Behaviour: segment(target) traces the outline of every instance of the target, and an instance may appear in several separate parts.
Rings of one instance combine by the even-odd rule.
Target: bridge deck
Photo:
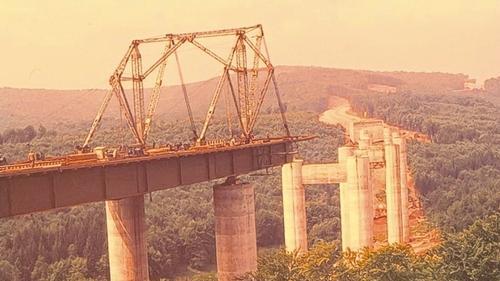
[[[306,137],[296,137],[294,138],[275,139],[247,144],[198,150],[190,150],[164,153],[156,155],[133,157],[121,159],[68,163],[64,164],[56,163],[42,167],[26,167],[18,169],[0,171],[0,218],[76,205],[86,203],[129,197],[183,185],[203,182],[226,177],[239,175],[266,168],[285,164],[292,160],[292,144],[297,141],[311,139]]]

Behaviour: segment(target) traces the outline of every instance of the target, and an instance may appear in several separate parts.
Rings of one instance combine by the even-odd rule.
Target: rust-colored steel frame
[[[117,97],[120,107],[137,144],[145,145],[152,125],[154,113],[158,103],[159,97],[167,60],[171,55],[175,57],[193,134],[199,143],[204,141],[220,96],[225,84],[228,83],[241,131],[246,139],[252,139],[254,129],[263,101],[271,83],[273,84],[281,114],[286,136],[290,135],[274,72],[274,68],[270,60],[261,24],[248,27],[201,32],[174,34],[168,34],[158,37],[134,40],[129,47],[110,79],[111,91],[106,94],[83,145],[88,145],[100,124],[103,115],[113,95]],[[223,72],[216,87],[212,98],[200,134],[196,129],[181,69],[181,65],[176,50],[186,43],[190,43],[223,65]],[[203,45],[198,39],[231,36],[235,37],[235,43],[226,60],[212,50]],[[143,69],[140,44],[165,43],[165,49],[161,56],[150,66]],[[143,81],[157,70],[156,82],[152,92],[147,112],[144,108],[144,90]],[[125,93],[123,85],[124,81],[132,81],[133,101],[133,113]],[[259,71],[268,71],[263,86],[259,89],[258,77]],[[124,70],[130,63],[132,71],[132,77],[123,77]],[[248,68],[247,63],[247,52],[253,53],[252,67]],[[236,73],[237,81],[236,88],[231,80],[231,71]],[[261,51],[261,44],[264,43],[265,53]],[[260,61],[264,64],[265,68],[259,68]],[[247,77],[249,71],[252,77]]]

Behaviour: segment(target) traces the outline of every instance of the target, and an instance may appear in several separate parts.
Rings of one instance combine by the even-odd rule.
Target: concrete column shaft
[[[361,248],[366,247],[371,247],[373,244],[373,231],[374,219],[373,196],[371,181],[371,176],[370,171],[369,160],[368,156],[357,157],[358,183],[359,201],[360,215],[359,220],[360,228],[359,239]]]
[[[358,146],[360,150],[367,150],[371,144],[371,138],[369,133],[368,130],[364,129],[360,130],[360,135],[358,143]]]
[[[214,200],[215,222],[217,269],[218,281],[233,281],[240,276],[257,269],[257,248],[256,239],[255,216],[254,189],[252,185],[248,183],[236,183],[232,184],[225,184],[214,186]]]
[[[402,242],[406,243],[409,242],[410,231],[409,226],[409,201],[408,196],[409,192],[408,188],[407,167],[407,155],[406,140],[398,135],[400,134],[395,134],[393,139],[394,143],[398,145],[399,156],[400,182],[400,188],[401,190],[400,194],[401,202],[401,213],[402,235]]]
[[[349,213],[349,226],[346,235],[349,235],[349,245],[343,246],[343,249],[359,250],[364,247],[369,247],[373,245],[373,196],[371,188],[370,179],[369,161],[367,156],[350,156],[347,160],[347,185],[345,197],[347,201],[340,204],[347,203],[347,210]]]
[[[287,251],[294,251],[307,252],[307,225],[305,203],[305,193],[304,186],[302,183],[302,165],[303,161],[299,159],[295,159],[292,163],[285,164],[282,168],[282,184],[284,225],[285,247]]]
[[[351,228],[350,221],[350,217],[351,213],[349,209],[348,198],[348,183],[339,183],[340,193],[340,200],[341,232],[342,248],[345,252],[348,248],[352,248],[351,244],[351,240],[350,229]],[[347,165],[347,158],[353,155],[354,151],[354,147],[340,147],[338,150],[338,162],[343,165]]]
[[[402,237],[401,192],[400,169],[399,167],[398,150],[396,145],[392,144],[385,144],[386,179],[386,199],[387,217],[388,239],[388,243],[402,243]]]
[[[349,213],[349,229],[345,229],[347,233],[345,234],[349,236],[349,244],[347,247],[354,251],[355,251],[361,248],[360,233],[361,230],[360,225],[360,206],[358,184],[357,156],[350,156],[347,160],[347,186],[345,195],[346,199],[347,210]]]
[[[340,195],[340,204],[341,228],[341,232],[342,250],[345,251],[349,248],[352,248],[352,245],[350,231],[351,226],[350,223],[350,219],[351,213],[349,209],[348,197],[349,195],[348,187],[347,183],[339,183]]]
[[[144,203],[144,199],[141,194],[140,196],[132,197],[116,200],[112,200],[106,201],[106,219],[110,273],[110,281],[142,281],[149,280],[147,251]]]

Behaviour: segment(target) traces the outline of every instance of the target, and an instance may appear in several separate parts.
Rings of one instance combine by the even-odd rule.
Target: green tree
[[[334,280],[332,272],[335,270],[335,266],[342,256],[341,244],[338,242],[330,242],[318,241],[307,254],[299,257],[300,261],[300,272],[304,277],[303,281],[327,281]]]
[[[299,256],[297,252],[291,253],[287,253],[283,248],[273,253],[266,254],[258,259],[258,270],[240,278],[243,281],[300,281],[304,280],[300,267]]]
[[[78,257],[74,258],[70,258],[59,261],[54,263],[49,266],[48,271],[47,278],[43,281],[64,281],[68,280],[83,281],[92,281],[88,273],[86,259]]]
[[[0,280],[4,280],[15,281],[21,280],[20,277],[20,272],[11,264],[7,261],[1,261],[0,259]]]
[[[436,249],[436,254],[440,257],[440,261],[438,265],[438,280],[459,281],[500,280],[500,215],[497,213],[482,220],[478,221],[461,233],[448,235],[443,243]]]
[[[46,262],[44,257],[43,256],[39,256],[35,263],[35,265],[32,272],[31,273],[31,280],[46,280],[47,275],[49,266]]]
[[[46,135],[47,131],[47,130],[44,126],[40,124],[38,128],[37,134],[38,138],[41,138]]]
[[[398,245],[397,244],[383,247],[374,251],[367,249],[362,250],[359,254],[359,259],[357,264],[359,267],[360,279],[364,281],[405,281],[426,280],[430,280],[427,272],[423,270],[427,265],[422,263],[414,253],[410,246]]]

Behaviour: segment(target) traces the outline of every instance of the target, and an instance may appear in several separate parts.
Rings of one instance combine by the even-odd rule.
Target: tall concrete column
[[[369,247],[373,245],[373,201],[370,181],[369,158],[364,154],[363,156],[351,156],[347,158],[347,179],[346,200],[348,205],[347,209],[349,213],[350,224],[349,233],[346,234],[350,236],[348,248],[355,251],[365,247]]]
[[[214,199],[215,221],[217,272],[219,281],[233,281],[240,276],[257,269],[257,248],[256,239],[255,216],[254,189],[252,185],[248,183],[241,183],[233,182],[214,186],[213,191]]]
[[[373,244],[374,211],[373,204],[373,194],[371,182],[371,176],[370,172],[369,159],[367,155],[357,156],[358,184],[358,190],[360,214],[359,218],[360,232],[359,234],[360,248],[367,247],[371,247]]]
[[[399,132],[393,132],[393,142],[398,146],[399,150],[399,159],[400,177],[401,199],[401,212],[402,234],[402,242],[409,243],[409,205],[408,196],[409,192],[408,188],[407,169],[407,157],[406,140],[400,136]]]
[[[401,200],[401,187],[400,172],[398,154],[398,148],[393,143],[390,129],[386,128],[384,130],[384,145],[385,155],[386,177],[386,197],[387,219],[388,243],[401,243],[402,241]]]
[[[106,201],[106,218],[110,274],[110,281],[142,281],[149,280],[148,263],[146,240],[146,233],[144,203],[144,197],[141,195],[139,196],[116,200],[110,200]]]
[[[363,129],[361,130],[360,131],[360,137],[358,143],[359,150],[361,150],[365,153],[367,154],[367,151],[369,147],[371,144],[371,138],[369,133],[368,130],[364,129]]]
[[[303,160],[299,159],[295,159],[291,162],[282,166],[282,185],[284,220],[284,225],[285,247],[287,251],[292,251],[307,252],[307,225],[305,203],[305,193],[304,186],[302,183],[302,168]]]
[[[374,212],[375,214],[374,205],[375,199],[373,195],[373,184],[372,172],[370,169],[370,159],[368,151],[372,144],[372,140],[370,134],[367,129],[361,129],[359,138],[358,161],[358,172],[359,182],[358,182],[360,193],[360,206],[362,209],[361,215],[362,227],[361,233],[363,233],[361,245],[371,246],[373,243],[373,236]]]
[[[352,248],[350,238],[351,240],[350,229],[350,213],[348,201],[348,186],[346,182],[339,183],[340,193],[340,205],[341,227],[342,250],[345,251],[349,248]],[[354,151],[354,147],[338,147],[338,162],[346,167],[347,164],[347,158],[353,155]]]

